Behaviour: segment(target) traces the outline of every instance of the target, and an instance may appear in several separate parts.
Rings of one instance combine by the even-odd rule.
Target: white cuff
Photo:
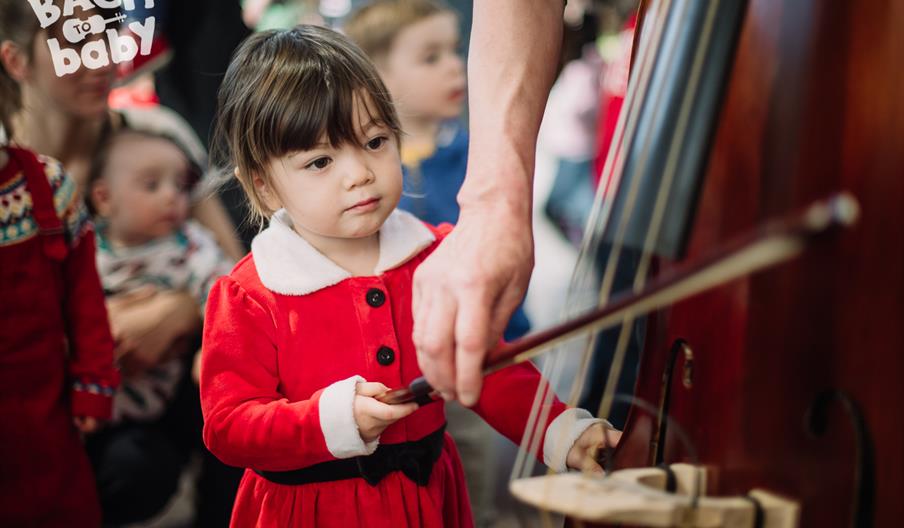
[[[319,412],[320,424],[328,450],[335,458],[347,458],[372,454],[376,449],[380,439],[365,443],[361,438],[354,415],[354,403],[357,383],[366,381],[363,377],[357,375],[347,379],[336,382],[325,388],[321,394],[319,402]]]
[[[593,418],[592,414],[585,409],[577,408],[570,408],[560,414],[547,428],[544,438],[543,460],[547,466],[557,472],[563,472],[567,471],[566,461],[568,453],[576,441],[586,429],[597,423],[602,423],[607,426],[612,427],[605,420]]]

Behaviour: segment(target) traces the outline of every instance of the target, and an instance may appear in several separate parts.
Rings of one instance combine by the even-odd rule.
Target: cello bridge
[[[646,468],[618,470],[605,477],[590,476],[575,472],[512,480],[510,490],[516,498],[537,508],[562,514],[582,521],[612,523],[634,526],[712,528],[796,528],[799,523],[799,505],[796,501],[762,490],[754,489],[747,496],[729,497],[705,496],[707,471],[704,467],[687,464],[673,464],[668,472],[660,468]],[[674,478],[674,492],[665,491],[670,477]]]

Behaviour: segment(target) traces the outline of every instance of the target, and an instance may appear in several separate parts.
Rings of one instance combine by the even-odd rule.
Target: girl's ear
[[[276,211],[282,207],[281,203],[277,195],[270,185],[259,176],[256,175],[251,178],[256,192],[265,207],[271,211]],[[237,179],[241,180],[240,175],[240,171],[238,167],[236,167],[234,172]]]
[[[26,80],[28,71],[28,58],[25,52],[16,44],[12,41],[8,40],[0,41],[0,62],[5,70],[15,81],[20,83]]]

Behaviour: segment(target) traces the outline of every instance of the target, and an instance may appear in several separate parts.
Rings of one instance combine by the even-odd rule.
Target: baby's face
[[[319,249],[343,240],[364,238],[376,234],[383,223],[396,206],[401,195],[402,175],[397,141],[389,128],[372,120],[359,99],[354,118],[358,138],[355,144],[344,143],[333,148],[324,137],[320,144],[309,150],[294,152],[272,160],[267,168],[269,182],[264,189],[269,207],[273,209],[285,208],[292,220],[295,230]]]
[[[390,51],[384,60],[378,61],[380,72],[402,116],[442,120],[454,118],[460,115],[466,91],[466,82],[464,64],[458,53],[459,37],[458,21],[454,13],[444,12],[423,19],[403,29],[397,36]]]
[[[190,165],[183,152],[169,140],[135,135],[126,135],[115,139],[115,143],[111,149],[103,176],[103,181],[106,186],[106,204],[96,202],[99,211],[107,220],[112,234],[125,243],[138,244],[171,234],[186,221],[189,209]]]

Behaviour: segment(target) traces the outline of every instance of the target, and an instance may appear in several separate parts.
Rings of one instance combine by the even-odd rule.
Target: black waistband
[[[394,471],[401,471],[409,478],[420,486],[427,486],[433,466],[441,454],[444,441],[445,424],[436,431],[417,441],[394,444],[380,444],[372,455],[336,460],[313,465],[302,469],[286,471],[254,471],[259,475],[272,482],[285,485],[295,485],[342,480],[354,478],[362,478],[370,484],[374,486],[388,474]]]

